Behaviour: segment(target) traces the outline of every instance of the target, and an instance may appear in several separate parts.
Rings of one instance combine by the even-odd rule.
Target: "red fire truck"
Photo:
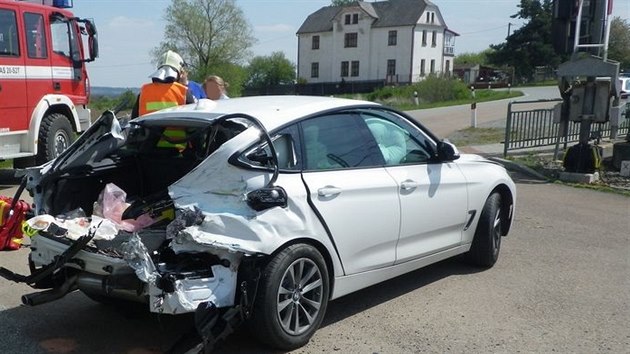
[[[90,111],[87,107],[89,96],[89,81],[85,63],[94,60],[98,55],[97,32],[92,20],[75,17],[67,8],[72,7],[72,0],[44,0],[34,1],[0,0],[0,160],[13,159],[15,168],[44,163],[56,157],[73,142],[77,134],[86,129],[91,123]]]

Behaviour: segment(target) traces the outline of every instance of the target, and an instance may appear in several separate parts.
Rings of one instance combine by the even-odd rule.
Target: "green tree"
[[[363,1],[361,0],[331,0],[331,5],[334,6],[344,6],[349,5],[356,2]]]
[[[248,77],[246,82],[247,86],[254,88],[263,88],[267,86],[273,86],[281,84],[292,83],[296,76],[295,66],[290,60],[286,58],[284,52],[274,52],[269,56],[257,56],[252,59],[247,69]]]
[[[630,23],[626,20],[622,19],[619,17],[614,17],[611,22],[611,28],[610,33],[608,58],[614,60],[619,61],[622,68],[630,72]]]
[[[197,81],[202,81],[208,75],[212,74],[222,76],[231,86],[231,94],[240,90],[240,86],[244,80],[242,69],[238,69],[250,55],[249,49],[255,42],[251,28],[242,11],[236,4],[236,0],[172,0],[171,4],[166,8],[164,16],[166,23],[163,41],[152,51],[152,55],[156,60],[164,52],[169,49],[178,52],[189,65],[190,78]]]
[[[514,66],[516,76],[528,79],[532,78],[537,66],[557,67],[565,59],[554,51],[552,44],[552,33],[551,29],[553,4],[551,0],[521,0],[519,7],[519,12],[511,17],[526,20],[526,24],[509,36],[505,42],[497,45],[491,45],[493,51],[487,54],[490,63],[499,66]]]
[[[492,49],[487,49],[481,52],[473,53],[463,53],[456,56],[454,62],[455,65],[466,65],[470,64],[475,65],[485,65],[489,64],[488,56],[492,51]]]

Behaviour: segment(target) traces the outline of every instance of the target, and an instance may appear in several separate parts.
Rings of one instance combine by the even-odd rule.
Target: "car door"
[[[462,233],[467,217],[467,188],[463,174],[453,162],[437,162],[434,157],[435,141],[400,115],[389,111],[370,110],[360,113],[375,138],[384,157],[386,171],[395,179],[401,207],[400,235],[396,250],[396,264],[435,253],[457,246],[461,243]]]
[[[388,172],[382,167],[383,162],[377,147],[366,126],[355,113],[338,113],[312,118],[301,122],[302,150],[304,167],[302,177],[309,191],[309,197],[313,208],[320,216],[333,239],[340,256],[346,274],[353,274],[392,265],[396,258],[396,247],[399,231],[400,207],[397,194],[398,187]]]
[[[20,35],[19,30],[20,26],[19,15],[17,7],[9,4],[2,4],[2,8],[0,8],[0,118],[0,133],[17,130],[23,130],[28,128],[26,89],[24,55],[23,50],[20,46]]]

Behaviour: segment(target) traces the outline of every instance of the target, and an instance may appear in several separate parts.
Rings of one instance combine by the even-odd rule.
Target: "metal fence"
[[[566,133],[561,138],[560,124],[554,122],[554,108],[548,108],[528,110],[516,110],[516,106],[524,104],[561,103],[561,99],[552,99],[550,100],[524,101],[511,102],[508,107],[504,146],[504,156],[507,156],[508,150],[515,150],[546,146],[557,144],[561,141],[565,144],[565,149],[567,142],[579,141],[579,136],[580,126],[579,122],[574,122],[570,121]],[[623,109],[623,118],[617,132],[619,135],[628,133],[630,126],[630,103],[627,103]],[[594,136],[603,137],[610,136],[611,131],[610,122],[605,123],[593,123],[592,130]]]

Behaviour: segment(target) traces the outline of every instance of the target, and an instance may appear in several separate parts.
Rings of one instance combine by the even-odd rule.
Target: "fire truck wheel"
[[[39,165],[51,160],[55,158],[70,146],[70,145],[75,139],[72,125],[66,116],[60,113],[52,113],[45,116],[41,123],[39,135],[38,153],[36,157],[36,163]]]
[[[69,146],[75,139],[75,135],[69,120],[66,116],[60,113],[51,113],[43,117],[41,124],[39,134],[38,152],[37,156],[14,159],[13,164],[15,168],[24,168],[42,164],[55,158]]]

